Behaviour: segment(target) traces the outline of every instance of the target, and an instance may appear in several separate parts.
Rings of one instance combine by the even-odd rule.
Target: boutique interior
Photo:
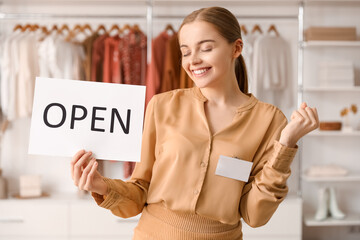
[[[298,141],[298,150],[291,166],[291,175],[287,182],[289,193],[266,225],[254,229],[243,222],[243,240],[317,240],[360,239],[360,114],[358,110],[360,103],[360,0],[276,0],[228,0],[224,1],[206,0],[127,0],[1,0],[0,5],[0,102],[1,109],[0,136],[0,239],[9,240],[31,239],[78,240],[83,239],[130,240],[141,214],[130,218],[119,218],[97,205],[90,193],[74,186],[70,172],[70,156],[29,154],[36,77],[146,86],[145,107],[154,95],[178,89],[195,87],[193,82],[179,63],[182,55],[178,41],[178,30],[185,16],[200,8],[216,6],[224,7],[232,12],[240,23],[243,46],[242,52],[247,68],[250,93],[260,100],[275,105],[290,119],[292,112],[304,102],[318,109],[320,127]],[[136,166],[134,161],[99,160],[98,170],[104,177],[128,180]]]

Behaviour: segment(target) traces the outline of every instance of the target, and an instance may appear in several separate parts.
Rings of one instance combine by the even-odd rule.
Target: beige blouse
[[[277,207],[285,197],[288,191],[286,181],[290,175],[290,166],[298,148],[289,148],[280,144],[278,140],[281,132],[287,123],[287,119],[279,109],[272,105],[259,101],[251,93],[247,101],[238,107],[237,112],[231,124],[214,134],[210,133],[204,109],[204,104],[207,100],[197,86],[189,89],[180,89],[156,95],[150,101],[146,110],[142,143],[141,162],[137,163],[133,174],[130,180],[126,181],[104,178],[109,190],[109,195],[103,196],[93,193],[93,197],[100,206],[111,210],[113,214],[126,218],[140,214],[145,204],[161,203],[166,207],[171,210],[198,214],[226,224],[236,224],[242,217],[248,225],[255,227],[263,225],[270,219]],[[248,183],[214,174],[220,154],[253,162]]]

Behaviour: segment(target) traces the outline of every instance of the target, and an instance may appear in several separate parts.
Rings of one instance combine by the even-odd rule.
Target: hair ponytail
[[[241,91],[246,94],[247,92],[248,94],[248,78],[246,65],[244,59],[242,55],[241,55],[236,59],[235,68],[235,74],[237,79],[238,85]]]
[[[184,24],[193,22],[196,20],[201,20],[213,24],[220,34],[230,43],[234,43],[237,39],[241,39],[241,29],[239,23],[234,15],[228,10],[224,8],[220,7],[210,7],[208,8],[203,8],[195,11],[188,15],[183,21],[179,29],[179,32]],[[248,93],[248,79],[246,67],[245,62],[241,54],[235,61],[235,73],[240,90],[244,93]]]

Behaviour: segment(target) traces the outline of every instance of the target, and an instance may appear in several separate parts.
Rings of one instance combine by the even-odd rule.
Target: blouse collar
[[[249,93],[245,95],[249,96],[249,98],[243,103],[239,106],[238,105],[237,111],[238,113],[250,109],[254,106],[255,106],[258,101],[258,99],[254,97],[254,95],[250,93]],[[195,97],[199,100],[206,103],[207,99],[202,93],[199,87],[195,86],[193,88],[193,93]]]

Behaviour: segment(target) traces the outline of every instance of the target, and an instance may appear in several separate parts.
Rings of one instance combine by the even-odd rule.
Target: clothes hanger
[[[99,33],[101,30],[105,33],[107,33],[107,31],[104,25],[102,24],[100,24],[96,30],[95,32],[99,34]]]
[[[46,26],[41,26],[41,32],[43,35],[40,39],[39,37],[39,41],[42,42],[50,33],[50,32],[47,28]]]
[[[122,31],[121,31],[120,27],[116,24],[113,24],[108,32],[109,36],[114,30],[116,30],[116,34],[119,35],[120,35]]]
[[[270,25],[270,26],[267,32],[269,33],[274,32],[276,36],[279,36],[279,34],[277,30],[275,25],[274,24]]]
[[[76,24],[72,30],[74,32],[78,31],[83,32],[83,27],[81,25],[77,24]]]
[[[125,24],[121,29],[122,34],[123,33],[126,33],[132,30],[131,26],[129,24]]]
[[[57,34],[63,34],[64,29],[65,30],[68,31],[69,34],[70,30],[70,29],[67,24],[64,24],[61,26],[62,27],[57,30]]]
[[[22,32],[23,26],[21,24],[17,24],[14,28],[13,30],[14,32],[20,29]]]
[[[69,31],[68,35],[65,40],[68,41],[69,41],[73,38],[79,33],[84,33],[84,30],[82,26],[78,24],[76,24],[73,29]]]
[[[136,33],[140,33],[141,32],[140,28],[138,24],[134,24],[133,29]]]
[[[58,28],[56,24],[55,23],[49,31],[49,33],[51,33],[55,31],[58,31]]]
[[[257,31],[261,33],[262,34],[263,33],[259,25],[257,23],[253,28],[251,32],[252,34],[256,32]]]
[[[24,32],[27,30],[31,30],[32,25],[31,24],[27,24],[21,29],[23,33]]]
[[[31,24],[30,30],[31,32],[35,32],[36,31],[40,28],[38,24],[33,24],[32,26]]]
[[[93,31],[90,25],[89,24],[85,24],[82,28],[82,32],[86,33],[84,32],[87,30],[91,33],[89,34],[93,34]]]
[[[246,26],[245,25],[241,25],[241,32],[245,34],[243,35],[247,35],[248,32]]]
[[[50,33],[50,32],[47,28],[46,26],[42,26],[41,29],[42,33],[46,35],[49,35]]]
[[[165,28],[165,32],[166,31],[168,35],[172,35],[176,34],[176,32],[171,24],[167,24]]]

